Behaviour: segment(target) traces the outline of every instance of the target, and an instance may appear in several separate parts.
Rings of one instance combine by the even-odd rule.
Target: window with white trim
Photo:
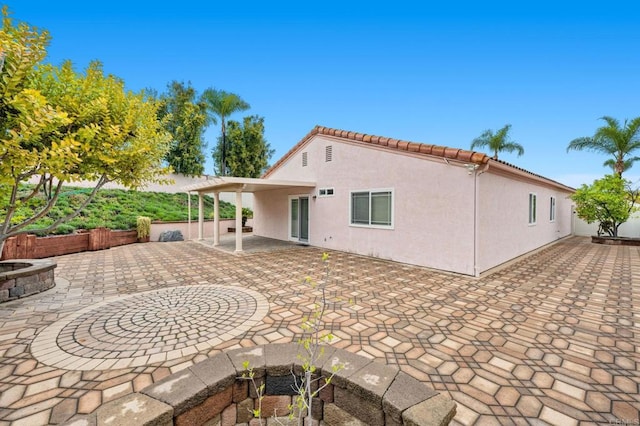
[[[551,198],[550,196],[550,203],[549,218],[550,222],[555,222],[556,214],[556,198],[552,196]]]
[[[334,188],[320,188],[318,191],[318,196],[320,197],[324,197],[333,196],[334,194]]]
[[[537,195],[533,193],[529,193],[529,218],[528,223],[531,225],[536,224],[536,209]]]
[[[382,227],[389,228],[393,226],[393,190],[374,190],[372,191],[355,191],[351,192],[350,203],[350,224],[359,226]]]

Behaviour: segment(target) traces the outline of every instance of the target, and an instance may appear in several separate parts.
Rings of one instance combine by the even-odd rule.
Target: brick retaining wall
[[[93,250],[100,250],[108,248],[137,242],[137,231],[116,231],[105,228],[97,228],[88,231],[78,232],[73,234],[42,237],[37,237],[31,234],[22,234],[6,239],[1,258],[5,260],[12,259],[38,259]]]

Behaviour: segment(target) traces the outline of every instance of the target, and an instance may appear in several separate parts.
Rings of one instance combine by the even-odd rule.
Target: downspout
[[[485,163],[479,170],[479,165],[475,165],[474,170],[474,243],[474,275],[476,278],[480,278],[479,263],[479,251],[480,253],[479,245],[480,241],[479,230],[479,218],[480,210],[478,205],[479,199],[479,186],[478,177],[487,171],[489,167],[489,163]]]

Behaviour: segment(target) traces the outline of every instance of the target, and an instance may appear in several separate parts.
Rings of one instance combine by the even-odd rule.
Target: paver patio
[[[640,248],[594,245],[587,238],[573,237],[551,246],[479,280],[341,252],[331,252],[332,279],[328,287],[331,303],[325,318],[337,338],[333,345],[397,366],[437,390],[447,393],[459,404],[454,424],[547,424],[558,425],[639,424],[640,397],[639,386]],[[321,277],[320,250],[312,247],[291,247],[276,251],[233,255],[193,242],[138,244],[56,258],[59,286],[42,294],[0,305],[0,425],[58,424],[187,367],[225,349],[274,342],[293,342],[300,334],[301,315],[310,310],[318,294],[301,282],[306,275]]]

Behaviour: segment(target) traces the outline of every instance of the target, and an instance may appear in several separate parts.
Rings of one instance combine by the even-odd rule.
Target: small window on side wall
[[[552,196],[551,198],[550,196],[550,205],[549,218],[550,222],[555,222],[556,214],[556,198]]]
[[[318,196],[321,197],[326,197],[333,196],[334,194],[334,188],[320,188],[318,191]]]
[[[302,155],[302,166],[305,167],[307,166],[308,162],[308,157],[307,152],[303,152]]]
[[[532,225],[536,224],[536,206],[537,198],[536,194],[530,192],[529,197],[529,218],[528,222],[531,226]]]

